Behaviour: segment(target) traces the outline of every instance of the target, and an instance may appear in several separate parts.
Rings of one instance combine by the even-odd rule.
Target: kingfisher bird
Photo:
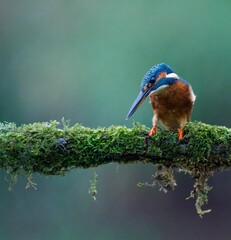
[[[178,130],[178,137],[181,141],[184,133],[183,128],[186,123],[189,122],[196,97],[194,93],[191,85],[180,77],[173,71],[171,67],[164,63],[153,66],[145,75],[141,83],[140,91],[138,95],[130,109],[126,117],[127,121],[135,112],[149,95],[151,105],[153,110],[154,114],[152,121],[153,126],[149,133],[149,136],[155,135],[156,131],[158,122],[160,122],[166,129],[171,130]]]

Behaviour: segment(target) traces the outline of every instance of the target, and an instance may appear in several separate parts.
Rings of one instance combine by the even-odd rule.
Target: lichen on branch
[[[173,177],[173,170],[186,172],[195,179],[195,184],[191,196],[197,196],[196,207],[200,216],[207,212],[201,209],[202,205],[207,202],[207,194],[210,188],[207,184],[208,177],[212,175],[214,171],[229,168],[231,164],[231,130],[225,127],[213,126],[199,122],[190,122],[184,128],[185,134],[183,140],[179,141],[177,137],[177,132],[160,130],[152,137],[148,137],[148,129],[144,126],[137,123],[131,129],[124,126],[113,126],[106,128],[101,128],[93,129],[84,127],[78,124],[69,127],[69,122],[63,120],[61,125],[56,121],[54,121],[17,126],[13,123],[0,123],[0,167],[12,175],[14,180],[18,174],[24,174],[28,176],[28,186],[34,186],[32,179],[32,173],[38,173],[44,175],[63,175],[70,170],[74,168],[94,168],[101,165],[113,162],[124,164],[139,162],[146,163],[151,163],[157,166],[157,170],[154,180],[162,189],[169,190],[169,186],[175,186],[175,181]]]

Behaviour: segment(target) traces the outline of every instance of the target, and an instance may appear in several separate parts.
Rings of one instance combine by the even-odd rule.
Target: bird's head
[[[161,79],[166,77],[169,74],[174,73],[172,69],[166,64],[164,63],[160,63],[162,64],[158,64],[151,68],[145,75],[142,80],[141,85],[140,91],[138,95],[130,109],[126,117],[126,120],[130,118],[139,107],[144,101],[154,88],[155,84]]]

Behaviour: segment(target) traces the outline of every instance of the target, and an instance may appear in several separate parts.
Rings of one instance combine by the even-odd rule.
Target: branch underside
[[[201,206],[207,202],[207,195],[209,188],[207,184],[208,177],[212,175],[214,171],[229,168],[231,164],[231,130],[225,127],[213,126],[198,122],[190,122],[184,128],[184,135],[183,140],[179,141],[177,137],[177,132],[159,130],[153,137],[148,137],[148,130],[145,126],[138,124],[134,124],[133,128],[129,128],[121,126],[112,126],[108,128],[89,129],[77,124],[70,128],[68,122],[63,121],[62,129],[55,120],[47,123],[36,123],[27,125],[23,125],[18,127],[12,123],[0,123],[0,167],[13,175],[24,174],[31,177],[32,173],[39,173],[43,175],[62,175],[74,168],[90,168],[113,162],[124,164],[139,162],[146,163],[152,163],[157,166],[156,180],[163,190],[169,183],[173,181],[172,169],[183,171],[191,175],[195,180],[195,184],[191,196],[197,196],[196,204],[197,210],[200,215],[207,212],[201,210]],[[165,176],[165,180],[159,179],[161,175]]]

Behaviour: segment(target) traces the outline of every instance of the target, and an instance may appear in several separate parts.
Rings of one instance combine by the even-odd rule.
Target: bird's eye
[[[148,88],[152,87],[153,83],[154,82],[150,82],[146,85],[149,85],[147,86]]]
[[[156,80],[156,76],[152,76],[150,79],[150,82],[154,83]]]

